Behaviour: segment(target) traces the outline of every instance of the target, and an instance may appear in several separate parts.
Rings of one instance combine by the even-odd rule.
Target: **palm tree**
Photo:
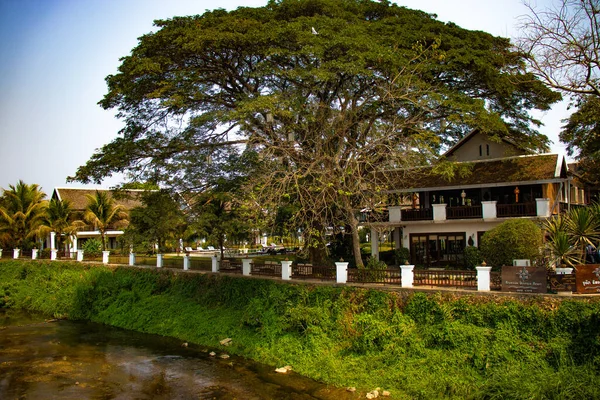
[[[575,248],[579,249],[579,254],[581,263],[585,263],[586,248],[589,244],[595,248],[600,238],[600,222],[594,212],[590,209],[586,207],[572,209],[568,212],[566,222],[566,231],[571,238],[571,242]]]
[[[106,250],[106,241],[105,234],[107,230],[115,225],[124,224],[127,220],[128,217],[122,205],[116,205],[114,200],[105,192],[96,191],[94,195],[85,195],[88,199],[88,204],[86,207],[83,218],[88,223],[94,225],[96,229],[100,232],[102,244],[102,249]]]
[[[56,246],[58,249],[62,249],[62,240],[63,236],[66,236],[69,242],[71,236],[83,225],[81,221],[74,221],[70,220],[72,212],[71,203],[67,200],[51,199],[46,210],[46,214],[42,223],[38,229],[39,233],[39,236],[45,236],[51,232],[56,232]]]
[[[26,249],[33,247],[38,230],[44,218],[47,202],[43,199],[47,196],[41,191],[39,185],[35,184],[27,184],[20,180],[16,186],[9,185],[9,190],[5,190],[0,201],[0,240],[5,246]]]

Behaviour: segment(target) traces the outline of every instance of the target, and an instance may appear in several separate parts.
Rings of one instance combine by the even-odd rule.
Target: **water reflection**
[[[255,363],[233,356],[227,359],[209,356],[205,349],[181,346],[181,342],[169,338],[140,334],[96,324],[66,321],[45,321],[42,317],[9,310],[0,310],[0,398],[6,399],[189,399],[355,399],[359,397],[344,390],[331,388],[293,373],[285,375],[275,373],[271,367]]]

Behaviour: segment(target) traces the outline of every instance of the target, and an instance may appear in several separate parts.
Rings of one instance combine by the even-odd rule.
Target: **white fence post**
[[[38,249],[32,249],[32,260],[36,260],[38,257]]]
[[[414,277],[414,265],[402,265],[401,268],[401,286],[404,288],[411,288],[413,287]]]
[[[281,266],[282,280],[291,280],[292,276],[292,263],[294,262],[287,260],[283,261],[281,261]]]
[[[2,257],[2,253],[3,249],[0,249],[0,259]]]
[[[135,266],[136,256],[135,258],[135,253],[131,252],[130,251],[129,258],[129,266]]]
[[[20,249],[16,248],[14,249],[13,250],[13,259],[18,259],[20,255]]]
[[[482,265],[476,267],[477,273],[477,291],[491,291],[491,271],[492,267],[488,267],[484,262]]]
[[[185,270],[189,270],[189,266],[190,260],[188,255],[185,255],[183,259],[183,269]]]
[[[106,251],[102,251],[102,256],[103,254],[102,260],[103,264],[108,264],[109,262],[109,257],[110,251],[104,250]]]
[[[55,249],[51,249],[50,254],[50,259],[53,261],[57,259],[57,257],[58,251]]]
[[[339,261],[341,262],[335,262],[336,268],[336,282],[339,283],[343,283],[343,284],[347,283],[347,278],[348,274],[347,269],[349,263],[347,262]]]
[[[163,254],[157,254],[157,262],[156,267],[158,268],[162,268],[163,266]]]
[[[82,249],[78,249],[77,252],[77,261],[82,262],[84,258],[84,250]]]
[[[212,272],[215,273],[219,272],[219,265],[218,258],[217,254],[216,254],[212,256]]]
[[[248,276],[250,275],[251,270],[251,266],[252,260],[250,259],[242,259],[242,271],[243,275]]]

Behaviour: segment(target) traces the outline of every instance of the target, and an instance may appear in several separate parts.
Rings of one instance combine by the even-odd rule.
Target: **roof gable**
[[[494,140],[489,136],[481,132],[477,129],[474,129],[447,151],[442,156],[453,159],[457,161],[472,161],[505,157],[531,154],[521,149],[516,143],[511,140],[502,137],[498,140]]]

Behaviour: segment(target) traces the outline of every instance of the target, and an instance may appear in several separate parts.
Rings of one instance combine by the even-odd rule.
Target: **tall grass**
[[[217,347],[220,339],[230,337],[234,341],[227,351],[277,366],[292,365],[297,372],[337,386],[356,386],[365,390],[380,387],[391,391],[395,398],[420,399],[565,399],[600,398],[598,367],[600,359],[600,303],[594,300],[529,297],[524,299],[487,296],[391,292],[354,288],[286,284],[271,280],[248,279],[220,275],[175,273],[171,271],[128,268],[87,267],[72,263],[0,261],[0,305],[34,310],[75,319],[85,319],[139,331],[171,336],[205,346]]]

